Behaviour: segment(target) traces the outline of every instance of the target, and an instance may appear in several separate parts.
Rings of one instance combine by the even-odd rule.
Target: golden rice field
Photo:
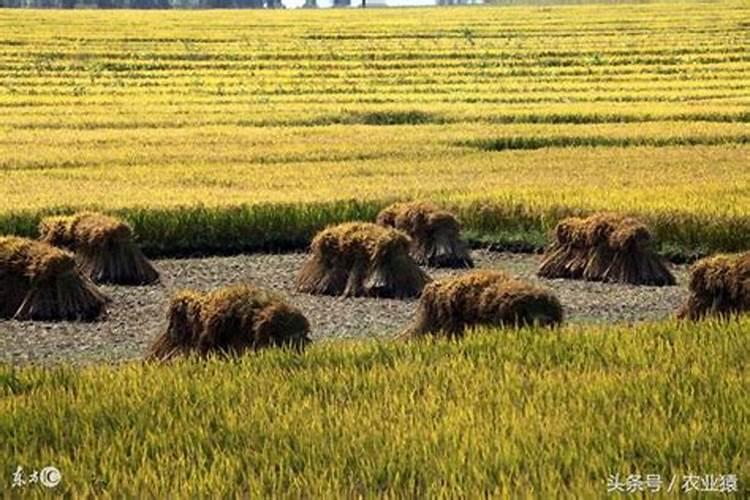
[[[340,342],[314,345],[303,355],[268,350],[235,362],[181,362],[168,368],[146,365],[39,368],[0,367],[0,459],[1,492],[18,466],[29,472],[54,464],[63,478],[53,492],[36,483],[14,490],[25,497],[168,498],[607,498],[609,479],[616,474],[624,484],[627,475],[659,475],[661,488],[629,495],[652,498],[747,498],[750,473],[750,419],[747,321],[725,323],[705,322],[692,328],[672,323],[639,326],[570,327],[554,332],[533,329],[477,332],[461,342],[418,343]],[[736,476],[737,493],[689,493],[682,486],[688,476]]]
[[[649,222],[662,252],[677,256],[750,249],[750,3],[732,0],[707,3],[687,1],[654,4],[288,11],[53,11],[0,9],[0,234],[36,235],[41,216],[90,208],[121,215],[131,221],[150,255],[303,246],[318,229],[337,221],[370,218],[392,201],[427,197],[457,211],[473,240],[539,246],[560,217],[600,210],[630,213]],[[739,483],[730,493],[745,499],[750,491],[749,319],[743,319],[596,325],[569,324],[557,329],[478,329],[459,342],[317,341],[303,353],[272,349],[233,360],[182,360],[169,366],[142,363],[43,366],[0,364],[0,496],[95,498],[434,498],[605,498],[613,477],[660,475],[660,491],[634,493],[662,498],[683,493],[686,477],[732,475]],[[50,343],[60,325],[38,323],[21,334],[39,334],[29,345],[81,350],[124,342],[139,332],[104,328],[119,322],[117,315],[91,327],[87,345]],[[53,491],[33,482],[14,489],[11,479],[20,466],[27,473],[50,465],[59,468],[62,480]],[[143,288],[134,303],[140,315],[152,289]],[[0,335],[8,335],[18,322],[0,323]]]
[[[41,214],[95,208],[124,215],[134,223],[148,252],[157,253],[300,245],[327,222],[370,217],[394,199],[430,198],[458,210],[473,238],[541,244],[545,232],[563,215],[603,209],[637,214],[651,223],[664,252],[686,253],[750,248],[750,5],[740,1],[705,3],[540,7],[302,11],[0,11],[0,232],[32,235]]]

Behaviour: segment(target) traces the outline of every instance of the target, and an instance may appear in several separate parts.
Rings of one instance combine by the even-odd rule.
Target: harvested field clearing
[[[101,288],[113,298],[108,320],[93,324],[0,322],[0,360],[16,363],[72,361],[76,362],[115,361],[140,358],[148,345],[165,328],[167,303],[174,290],[187,287],[206,290],[245,280],[262,287],[281,292],[292,305],[298,306],[310,321],[312,336],[315,340],[366,337],[390,338],[413,321],[418,300],[410,299],[404,300],[315,296],[295,292],[295,277],[307,257],[303,254],[258,254],[230,257],[155,261],[166,285],[149,287],[123,287],[105,286]],[[536,278],[535,273],[540,260],[539,256],[507,254],[475,250],[473,254],[478,268],[501,269],[529,280],[549,287],[556,292],[571,323],[597,323],[634,322],[670,318],[687,297],[685,267],[677,268],[678,287],[640,287],[560,280],[543,280]],[[470,270],[426,269],[431,276],[440,277],[465,273]]]

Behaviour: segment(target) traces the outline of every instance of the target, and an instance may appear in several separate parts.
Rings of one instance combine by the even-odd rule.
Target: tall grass
[[[745,496],[750,475],[750,419],[749,320],[740,322],[599,327],[568,327],[558,330],[500,330],[476,332],[460,343],[421,343],[331,342],[313,346],[307,353],[263,352],[236,362],[183,362],[169,366],[150,366],[134,363],[117,366],[0,368],[0,467],[5,482],[18,465],[28,470],[54,464],[64,476],[57,493],[74,496],[163,497],[291,496],[324,497],[388,495],[402,497],[466,496],[604,497],[609,474],[661,474],[663,478],[693,474],[736,474]],[[48,492],[30,487],[24,492],[40,496]]]
[[[201,205],[171,208],[152,208],[118,209],[111,212],[128,220],[134,227],[144,251],[151,257],[231,254],[250,251],[285,251],[306,249],[314,235],[328,225],[354,220],[373,221],[380,210],[398,198],[388,198],[381,200],[351,200],[311,203],[285,203],[210,207]],[[563,217],[589,215],[593,210],[566,206],[534,207],[512,198],[487,201],[455,201],[450,198],[435,197],[438,202],[456,212],[462,221],[469,240],[478,246],[493,246],[499,249],[530,251],[540,250],[547,244],[547,235]],[[715,252],[732,252],[750,248],[750,217],[739,214],[721,217],[714,214],[697,214],[666,210],[662,212],[630,212],[648,223],[654,235],[659,250],[675,261],[689,260]],[[0,214],[0,233],[38,237],[38,221],[47,213],[73,213],[75,208],[60,208],[51,210]]]

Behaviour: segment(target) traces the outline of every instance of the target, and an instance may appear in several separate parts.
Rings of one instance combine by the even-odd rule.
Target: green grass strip
[[[531,137],[527,136],[505,137],[456,142],[457,145],[471,147],[486,151],[525,150],[529,150],[553,147],[631,147],[642,146],[659,147],[680,146],[745,144],[750,143],[750,135],[728,135],[726,136],[681,136],[660,138],[654,137],[625,137],[585,136]]]
[[[378,212],[394,200],[372,201],[349,201],[303,204],[265,204],[224,207],[189,206],[164,209],[127,209],[111,212],[127,219],[135,228],[145,252],[150,256],[220,255],[251,251],[283,251],[304,249],[317,231],[331,224],[354,220],[374,221]],[[586,215],[591,212],[563,206],[533,210],[518,200],[499,200],[450,203],[443,204],[458,214],[464,224],[468,238],[476,244],[528,251],[542,249],[547,239],[546,234],[564,217]],[[673,211],[658,213],[634,214],[647,222],[651,228],[660,250],[674,260],[681,261],[716,252],[735,252],[750,248],[750,216],[731,216],[703,215]],[[42,212],[21,212],[0,214],[0,233],[36,237],[38,222],[44,215],[73,213],[72,207],[59,207]]]

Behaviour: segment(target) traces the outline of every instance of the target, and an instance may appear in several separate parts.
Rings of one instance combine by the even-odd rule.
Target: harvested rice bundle
[[[411,254],[417,263],[434,267],[467,268],[473,267],[473,263],[468,246],[460,237],[460,225],[456,217],[449,212],[427,202],[411,202],[409,203],[396,203],[382,210],[377,217],[377,224],[384,226],[393,227],[408,234],[411,239]]]
[[[164,361],[179,356],[193,354],[204,357],[213,353],[223,355],[240,355],[249,350],[256,350],[270,346],[289,347],[301,350],[310,342],[308,321],[301,312],[268,292],[250,285],[235,285],[203,294],[195,291],[188,290],[177,293],[172,299],[168,313],[168,329],[151,345],[146,359]]]
[[[737,255],[720,255],[702,259],[692,266],[689,286],[690,294],[686,303],[678,313],[678,317],[693,320],[698,320],[708,315],[724,317],[750,312],[750,252]]]
[[[586,220],[579,218],[569,218],[560,222],[555,228],[553,242],[548,246],[538,273],[539,276],[550,278],[581,279],[588,260],[588,249],[586,233]]]
[[[403,298],[418,296],[430,278],[422,271],[409,254],[410,241],[407,235],[397,230],[370,223],[346,223],[325,229],[314,238],[311,247],[312,254],[302,268],[298,276],[297,289],[302,292],[329,295],[387,297]]]
[[[159,279],[158,273],[146,258],[133,240],[132,230],[128,224],[118,219],[98,213],[85,212],[70,216],[56,216],[43,219],[40,224],[41,239],[47,243],[74,251],[80,270],[96,282],[129,285],[142,285],[154,283]]]
[[[651,237],[647,227],[635,219],[611,214],[598,214],[585,219],[571,218],[561,221],[555,229],[554,241],[547,249],[537,275],[548,278],[562,278],[656,286],[675,285],[675,279],[663,261],[651,248]]]
[[[420,300],[415,325],[404,332],[403,337],[419,337],[430,334],[451,337],[462,337],[466,328],[479,325],[506,326],[521,326],[530,325],[553,326],[560,324],[563,319],[563,309],[557,298],[549,291],[514,278],[502,272],[481,270],[472,272],[456,278],[450,278],[434,282],[426,286]]]
[[[108,299],[99,291],[91,281],[76,269],[74,257],[69,253],[44,243],[24,238],[12,237],[0,237],[0,317],[22,320],[93,320],[100,316]]]

